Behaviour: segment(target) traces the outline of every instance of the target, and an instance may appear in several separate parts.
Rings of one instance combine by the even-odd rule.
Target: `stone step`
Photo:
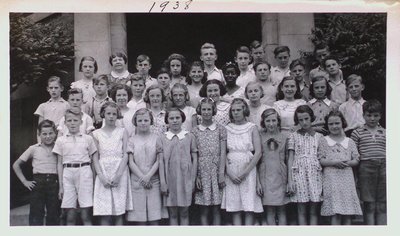
[[[28,204],[12,209],[11,208],[10,215],[10,219],[9,217],[10,222],[10,226],[29,226],[29,217],[30,205]]]

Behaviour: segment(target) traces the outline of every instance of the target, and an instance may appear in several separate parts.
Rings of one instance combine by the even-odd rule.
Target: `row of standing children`
[[[254,145],[254,143],[260,142],[257,140],[257,135],[252,134],[255,133],[254,129],[250,126],[244,129],[247,134],[243,136],[243,134],[237,132],[238,131],[236,125],[242,125],[244,123],[247,124],[246,119],[237,121],[236,119],[234,119],[235,116],[233,114],[236,114],[233,108],[236,108],[229,105],[226,101],[229,101],[229,97],[224,97],[226,90],[231,89],[233,93],[241,88],[235,88],[236,79],[238,78],[238,71],[236,66],[229,63],[223,69],[227,85],[226,88],[220,80],[208,80],[201,87],[199,94],[200,96],[212,98],[215,107],[212,108],[212,114],[215,110],[215,121],[222,126],[227,125],[226,128],[229,134],[229,130],[232,128],[230,136],[228,135],[228,141],[229,137],[235,137],[235,134],[241,142],[229,145],[229,141],[224,145],[227,146],[228,153],[231,156],[227,159],[227,174],[229,181],[226,182],[232,181],[231,184],[227,184],[227,187],[224,188],[224,191],[231,194],[222,194],[222,208],[227,209],[227,211],[234,211],[234,212],[245,211],[247,216],[250,216],[245,218],[247,224],[253,221],[252,214],[248,214],[249,212],[259,212],[262,211],[256,201],[249,200],[243,205],[246,205],[243,209],[238,209],[238,204],[240,205],[240,203],[236,204],[234,203],[236,199],[230,199],[226,202],[226,196],[240,196],[239,202],[240,200],[254,198],[255,199],[255,197],[247,192],[243,196],[240,193],[244,193],[240,191],[244,191],[240,187],[239,190],[237,188],[230,188],[230,186],[234,186],[242,183],[242,181],[248,183],[246,185],[250,184],[252,187],[256,182],[251,181],[253,179],[244,177],[253,172],[255,165],[261,156],[261,149],[256,150],[259,145]],[[135,80],[129,80],[132,89],[115,89],[115,94],[112,97],[118,103],[115,113],[117,113],[116,118],[105,119],[105,109],[99,108],[104,105],[105,99],[109,97],[103,95],[108,93],[102,93],[98,91],[106,91],[107,86],[111,80],[97,80],[93,86],[95,88],[96,95],[94,97],[99,98],[99,104],[96,106],[101,119],[107,122],[103,125],[102,131],[97,131],[93,133],[94,140],[100,153],[105,152],[103,155],[110,155],[108,151],[102,149],[100,146],[100,141],[106,144],[102,144],[106,148],[118,147],[122,145],[122,153],[116,154],[115,153],[108,158],[110,159],[107,167],[115,166],[113,168],[117,168],[113,172],[115,175],[113,177],[108,176],[107,178],[104,175],[106,173],[104,164],[107,158],[106,156],[104,160],[100,159],[101,161],[98,160],[99,159],[98,154],[95,153],[89,153],[89,155],[95,154],[93,161],[97,174],[96,181],[104,185],[105,189],[113,189],[115,187],[114,184],[118,185],[122,176],[126,176],[125,172],[126,169],[123,168],[124,165],[126,165],[128,159],[125,154],[129,148],[126,147],[127,137],[130,135],[121,129],[117,129],[122,131],[118,132],[122,138],[118,138],[116,140],[107,140],[114,144],[106,143],[106,140],[103,139],[114,135],[115,126],[112,124],[114,120],[117,122],[117,118],[120,118],[122,114],[121,114],[125,106],[120,106],[121,100],[124,100],[126,103],[132,99],[129,98],[129,92],[135,91],[134,88],[139,87],[139,83],[134,82]],[[293,131],[290,127],[293,127],[293,121],[290,119],[293,115],[298,106],[304,104],[305,102],[301,102],[297,103],[293,106],[290,104],[297,100],[304,101],[300,99],[302,97],[304,98],[305,96],[301,96],[299,92],[301,91],[300,84],[299,82],[305,82],[301,80],[302,74],[296,75],[296,68],[299,69],[300,66],[300,70],[302,66],[304,70],[304,64],[292,62],[291,68],[296,76],[294,80],[292,77],[284,77],[279,84],[277,91],[278,91],[277,96],[278,99],[283,99],[272,104],[277,111],[277,115],[281,120],[280,123],[282,130],[285,130],[287,127],[289,131]],[[253,83],[252,82],[246,86],[244,97],[248,98],[250,102],[250,106],[247,106],[247,103],[242,100],[242,117],[249,116],[251,114],[255,118],[250,120],[262,127],[262,126],[268,127],[263,122],[259,122],[261,120],[262,121],[262,116],[259,115],[267,108],[266,106],[260,107],[261,104],[260,101],[264,95],[262,84],[263,81],[271,78],[264,75],[267,74],[265,71],[268,71],[271,68],[268,63],[262,61],[257,62],[253,66],[260,83],[258,84],[255,82]],[[324,116],[328,113],[329,110],[334,110],[334,109],[321,108],[321,106],[312,106],[319,103],[330,106],[330,103],[328,100],[331,86],[328,86],[328,80],[323,76],[318,76],[314,77],[311,85],[312,89],[310,91],[312,96],[315,97],[309,101],[309,104],[313,108],[315,114],[317,114],[318,117],[314,118],[309,111],[308,116],[309,116],[309,120],[316,123],[312,125],[317,128],[317,131],[320,131],[325,134],[328,132],[327,126],[322,127]],[[186,86],[181,86],[182,78],[179,79],[179,81],[176,82],[177,86],[172,87],[177,88],[172,91],[167,91],[170,95],[169,97],[171,101],[177,107],[184,110],[185,108],[192,108],[188,117],[186,112],[183,113],[180,110],[176,110],[175,113],[180,113],[181,122],[184,122],[187,117],[189,119],[193,118],[193,121],[195,121],[197,113],[193,112],[194,109],[192,107],[185,105],[187,100],[189,100],[189,92]],[[174,206],[176,209],[170,209],[170,218],[172,223],[174,224],[178,222],[177,219],[179,214],[180,221],[182,224],[187,224],[188,205],[184,204],[182,206]],[[151,188],[151,185],[148,179],[155,174],[146,177],[144,174],[139,172],[137,166],[135,167],[135,164],[131,165],[134,161],[131,161],[128,163],[132,173],[136,175],[136,183],[138,182],[145,188]],[[198,81],[204,78],[204,76],[198,76],[201,75],[201,71],[203,71],[201,65],[194,63],[194,66],[191,67],[188,78],[192,78],[193,84],[197,84],[205,81]],[[292,193],[299,188],[301,189],[304,183],[299,185],[300,180],[293,180],[293,178],[296,179],[296,174],[291,175],[292,171],[289,170],[288,175],[289,187],[288,193]],[[355,76],[357,79],[353,79],[357,85],[358,81],[359,85],[358,87],[353,85],[354,88],[353,90],[356,90],[352,92],[352,89],[348,90],[353,100],[359,100],[361,96],[361,92],[363,88],[362,81]],[[58,80],[49,81],[48,90],[53,99],[53,97],[56,97],[57,93],[60,93],[62,88]],[[74,104],[74,101],[79,100],[79,99],[73,99],[75,97],[69,93],[69,102],[71,107],[67,114],[79,113],[80,112],[81,103]],[[244,159],[247,165],[245,165],[246,168],[242,169],[243,167],[239,167],[244,164],[242,163],[243,160],[235,160],[235,152],[250,154],[252,150],[255,158],[251,155]],[[237,52],[237,59],[241,69],[245,70],[244,64],[248,63],[240,64],[244,56],[244,60],[248,60],[245,55],[249,56],[249,53],[244,53],[242,51],[247,51],[244,49],[243,50],[239,48]],[[179,130],[176,126],[176,129],[173,129],[171,127],[175,125],[175,123],[171,123],[168,125],[170,129],[168,132],[175,132],[175,134],[169,133],[169,137],[172,137],[171,140],[168,138],[166,139],[171,141],[176,134],[176,137],[182,137],[182,130]],[[289,151],[289,164],[291,159],[298,160],[298,158],[295,158],[296,155],[301,155],[301,150],[295,150],[295,145],[292,144],[292,149],[295,150],[294,152]],[[172,69],[172,64],[181,64],[176,62],[182,58],[174,54],[168,59],[171,66],[171,72],[175,71]],[[302,205],[298,209],[299,212],[299,223],[301,224],[305,222],[304,216],[304,207]],[[296,121],[299,118],[294,114],[295,121],[294,123],[299,123],[302,128],[298,130],[303,133],[301,134],[310,133],[313,134],[313,131],[303,130],[301,122]],[[169,196],[169,192],[166,189],[166,180],[164,180],[164,185],[161,177],[161,189],[163,190],[162,193],[166,195],[168,193]],[[218,173],[220,181],[215,181],[219,187],[223,187],[225,185],[225,181],[221,181],[222,175],[221,173]],[[125,99],[118,99],[118,91],[126,90]],[[262,196],[269,195],[260,187],[257,188],[257,193]],[[233,214],[233,221],[235,224],[238,223],[241,216],[237,214]],[[80,68],[85,74],[85,62],[90,61],[90,60],[83,60],[81,62]],[[208,209],[207,210],[202,210],[202,222],[206,222],[206,217]],[[203,190],[202,182],[198,179],[196,180],[196,187]],[[131,201],[126,200],[125,205],[126,210],[131,210]],[[95,196],[104,196],[101,191],[104,191],[104,187],[103,190],[96,190],[95,186]],[[140,86],[141,88],[138,88],[136,92],[141,95],[143,93],[144,85]],[[186,129],[190,130],[192,127],[195,127],[195,122],[189,122],[188,126],[189,128],[185,127]],[[186,185],[184,189],[174,189],[185,192],[189,197],[188,192],[190,192]],[[115,195],[112,190],[112,194],[107,197],[111,197],[112,201],[115,202],[114,196],[118,198],[119,194]],[[224,144],[222,142],[224,140],[224,134],[219,137],[219,140],[221,140],[221,151]],[[149,97],[147,99],[150,104],[150,93],[156,89],[145,91]],[[82,131],[79,131],[83,133],[91,131],[90,123],[87,128]],[[275,147],[276,141],[271,141],[268,145],[271,145],[267,147]],[[193,150],[188,151],[193,155],[196,154],[196,147],[193,147]],[[169,76],[168,70],[158,75],[164,75],[166,77]],[[167,124],[169,123],[168,111],[164,123]],[[164,89],[159,89],[161,91],[157,95],[163,97]],[[315,207],[312,207],[311,215],[315,216]],[[319,172],[314,173],[312,170],[311,176],[317,177]],[[111,160],[118,159],[119,165],[116,165],[115,162],[110,162]],[[188,179],[195,179],[192,173],[184,173],[192,177]],[[279,57],[282,52],[277,51],[276,58],[279,60]],[[97,63],[94,61],[92,67],[97,70]],[[318,182],[322,186],[321,181],[316,181],[317,184],[311,183],[311,186],[318,185]],[[102,84],[102,89],[96,89],[96,85]],[[231,171],[228,164],[231,162],[234,167]],[[232,104],[241,103],[240,101],[234,99],[235,103],[233,101]],[[207,127],[207,122],[209,122],[209,119],[205,121],[203,127]],[[312,217],[310,223],[315,223],[315,217]],[[247,144],[243,143],[242,140],[251,140]],[[129,199],[129,193],[126,197],[122,196],[121,199]],[[321,200],[316,200],[318,197],[311,199],[311,201],[316,202]],[[181,186],[182,183],[175,178],[172,179],[179,182],[178,186]],[[160,147],[152,150],[156,150],[157,153],[160,153]],[[121,216],[116,219],[116,222],[121,222]],[[192,189],[194,188],[194,183],[188,184]],[[207,183],[215,188],[216,184],[214,183]],[[248,131],[251,130],[252,136],[249,138]],[[218,224],[219,221],[217,216],[214,223]],[[113,155],[122,157],[120,161],[118,158],[113,157]],[[218,210],[214,206],[213,211],[215,214]],[[329,60],[325,60],[326,65],[327,64],[329,69]],[[283,50],[283,55],[289,52],[287,50]],[[283,105],[278,103],[284,101],[287,103]],[[93,111],[95,106],[93,102],[91,108]],[[292,142],[295,142],[295,135],[293,135]],[[160,80],[158,81],[161,86],[164,84]],[[112,213],[119,212],[119,211],[115,211],[115,209],[112,209]],[[135,115],[133,123],[135,123],[137,118]],[[201,119],[202,125],[204,121],[203,115]],[[315,140],[314,140],[314,145],[311,145],[313,147],[315,152]],[[345,82],[349,84],[354,84],[349,82],[351,79]],[[68,121],[65,121],[65,125],[68,127]],[[308,155],[312,149],[307,149]],[[151,117],[151,120],[154,119],[152,115],[147,115]],[[283,212],[282,209],[278,208],[279,212]],[[61,99],[59,99],[61,104],[64,104]],[[232,123],[230,125],[227,125],[230,120]],[[207,50],[215,53],[215,50]],[[204,59],[204,65],[208,60]],[[30,189],[32,189],[32,183],[29,186]],[[108,209],[109,207],[102,206],[103,208]],[[155,109],[160,109],[160,106],[157,108],[156,104]],[[157,157],[156,160],[160,161],[161,159]],[[126,65],[126,60],[122,58]],[[71,108],[76,107],[75,111]],[[300,173],[299,175],[302,176],[304,173]],[[207,57],[207,54],[201,56]],[[345,105],[342,110],[345,111]],[[231,109],[231,112],[228,113],[228,110]],[[204,147],[209,147],[210,145],[206,145]],[[81,213],[84,216],[86,212]],[[282,222],[285,223],[285,220],[282,219]],[[178,116],[174,117],[179,120]],[[198,159],[193,157],[192,160]],[[61,164],[67,164],[68,167],[68,163],[61,163]],[[113,182],[115,177],[116,183]],[[139,131],[136,132],[139,135],[140,133]],[[193,161],[194,167],[196,163]],[[272,214],[268,214],[269,218]],[[77,128],[73,125],[72,128]],[[20,163],[14,166],[19,166]],[[134,180],[131,180],[133,185]],[[81,202],[80,202],[80,207],[82,207]],[[81,100],[85,99],[83,96]],[[130,120],[126,121],[132,123]],[[268,148],[265,148],[266,150],[270,150]],[[63,181],[59,179],[60,183]],[[310,173],[305,174],[308,176]],[[235,205],[233,208],[232,203]],[[110,63],[113,59],[110,59]],[[120,61],[119,64],[123,64]],[[200,112],[202,107],[200,106]],[[57,109],[53,108],[53,111]],[[55,119],[57,122],[59,119]],[[239,128],[240,131],[244,131]],[[141,148],[143,145],[139,145]],[[190,148],[193,145],[189,145]],[[259,186],[263,186],[260,183]],[[318,191],[315,196],[318,195]],[[85,206],[85,202],[82,203]],[[154,163],[153,166],[157,165]],[[113,204],[112,208],[115,207]],[[182,66],[182,61],[180,61]],[[190,80],[188,80],[188,85]],[[292,109],[287,109],[288,107]],[[170,161],[168,157],[167,160]],[[199,161],[199,166],[200,166],[200,161]],[[103,163],[102,165],[98,163]],[[160,173],[162,168],[160,168]],[[200,178],[204,180],[205,178]],[[121,184],[125,186],[126,184]],[[143,204],[138,204],[143,206]],[[250,208],[248,208],[250,203]],[[137,98],[140,98],[138,95]],[[257,110],[258,112],[253,111]],[[200,143],[197,144],[200,146]],[[132,154],[134,151],[131,151]],[[324,163],[321,161],[321,164]],[[151,168],[152,171],[154,168]],[[126,181],[129,182],[129,179]],[[271,219],[268,220],[271,222]],[[333,59],[331,61],[335,61]],[[328,74],[330,70],[328,70]],[[177,76],[177,72],[175,77]],[[307,85],[305,83],[303,85]],[[348,85],[348,87],[352,85]],[[242,144],[246,146],[242,146]],[[353,159],[357,159],[355,157]],[[171,172],[177,174],[175,172]]]

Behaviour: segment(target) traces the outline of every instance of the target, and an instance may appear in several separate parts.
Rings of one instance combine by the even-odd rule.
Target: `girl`
[[[83,94],[83,103],[86,104],[91,101],[96,94],[93,87],[93,79],[95,75],[97,72],[98,68],[96,60],[93,57],[89,56],[84,56],[81,60],[79,66],[79,72],[82,72],[82,76],[80,80],[71,83],[71,88],[78,88],[82,90]],[[84,112],[88,113],[85,109]]]
[[[244,98],[244,95],[245,91],[244,86],[242,87],[237,85],[236,82],[238,77],[240,73],[240,71],[236,63],[228,62],[222,67],[222,71],[226,82],[226,93],[222,98],[225,102],[231,103],[234,98]]]
[[[169,70],[166,68],[162,67],[157,73],[157,76],[156,76],[158,84],[163,91],[163,93],[166,99],[163,104],[164,108],[166,109],[171,107],[172,106],[172,102],[170,98],[171,78],[171,76]]]
[[[248,118],[248,121],[253,123],[257,125],[260,131],[261,129],[260,123],[260,118],[263,111],[268,108],[272,108],[270,106],[263,104],[261,104],[261,99],[264,95],[263,90],[260,84],[256,82],[249,82],[246,87],[245,90],[245,96],[249,101],[249,108],[250,114]]]
[[[196,139],[198,146],[199,155],[196,185],[198,190],[195,194],[195,204],[200,205],[200,219],[202,225],[209,225],[209,211],[212,210],[213,225],[220,225],[221,221],[220,208],[222,195],[221,190],[225,185],[224,179],[226,151],[226,130],[222,125],[214,123],[213,118],[217,111],[215,103],[211,98],[203,98],[196,109],[197,114],[202,116],[202,123],[196,127],[192,132]]]
[[[169,125],[169,130],[162,137],[163,155],[160,159],[160,175],[161,191],[165,198],[165,202],[168,209],[170,220],[170,225],[189,225],[189,212],[188,210],[192,200],[192,194],[194,190],[197,167],[197,146],[196,141],[193,135],[187,131],[182,129],[182,124],[185,120],[185,114],[179,108],[173,107],[167,111],[165,118],[165,123]]]
[[[174,84],[171,90],[171,98],[173,106],[178,108],[184,112],[187,119],[183,122],[182,127],[184,130],[191,131],[193,126],[194,128],[197,124],[197,116],[196,111],[193,107],[185,105],[190,99],[186,85],[178,83]]]
[[[134,221],[146,224],[146,222],[151,225],[158,225],[158,221],[162,218],[162,198],[160,188],[159,171],[159,160],[162,155],[162,150],[161,141],[156,134],[150,133],[150,127],[153,123],[153,117],[150,111],[146,108],[142,108],[135,112],[132,121],[133,124],[136,128],[136,135],[133,135],[129,140],[128,144],[129,166],[131,173],[133,204],[134,211],[128,211],[127,216],[127,221]]]
[[[116,225],[123,225],[123,216],[127,210],[133,210],[132,204],[131,185],[129,178],[128,165],[128,156],[126,152],[126,148],[128,136],[127,132],[122,128],[116,126],[116,120],[123,117],[117,104],[110,102],[106,102],[101,108],[100,114],[105,123],[103,127],[93,132],[93,137],[98,150],[93,157],[93,163],[97,174],[96,176],[94,190],[93,215],[100,215],[100,225],[111,225],[113,219]]]
[[[253,67],[255,72],[256,78],[256,82],[258,82],[261,86],[264,92],[264,95],[261,100],[261,103],[270,106],[274,105],[273,104],[276,100],[276,96],[277,90],[276,85],[272,83],[272,81],[270,77],[270,71],[271,67],[269,63],[265,61],[260,61],[262,62],[256,62]]]
[[[116,126],[125,128],[128,133],[128,137],[129,137],[133,134],[135,130],[133,125],[131,121],[134,114],[134,110],[129,108],[127,105],[128,101],[132,98],[132,93],[130,88],[126,85],[120,84],[116,84],[111,91],[111,98],[115,101],[118,106],[121,113],[121,115],[116,122]]]
[[[327,114],[331,111],[338,108],[338,104],[334,102],[329,99],[332,91],[331,87],[325,77],[321,75],[316,75],[318,76],[313,77],[311,81],[311,90],[310,94],[312,98],[307,104],[312,108],[316,118],[312,125],[315,131],[319,132],[325,136],[328,132],[324,127],[325,122],[324,119]]]
[[[163,104],[166,99],[165,98],[163,91],[159,86],[160,85],[151,85],[146,91],[144,96],[144,100],[147,104],[147,108],[152,112],[154,120],[152,125],[150,127],[150,132],[155,134],[160,135],[167,131],[167,127],[164,121],[165,119],[165,111],[163,107]]]
[[[281,81],[278,86],[277,93],[276,98],[277,96],[277,101],[273,103],[273,108],[278,111],[281,118],[281,130],[287,132],[294,131],[295,127],[294,120],[294,115],[295,111],[298,106],[306,104],[306,101],[303,100],[300,91],[299,85],[295,78],[290,76],[286,76]]]
[[[329,135],[322,138],[319,143],[318,150],[318,157],[323,168],[323,186],[324,200],[321,207],[321,216],[331,216],[331,225],[337,225],[343,224],[346,225],[351,225],[351,215],[362,215],[360,204],[357,194],[352,167],[357,166],[359,162],[359,154],[356,145],[353,140],[345,136],[344,129],[346,125],[345,119],[341,112],[334,110],[329,113],[325,119],[325,128],[329,131]]]
[[[199,93],[200,97],[205,98],[205,97],[213,99],[216,104],[217,109],[217,113],[214,117],[214,121],[219,124],[225,126],[230,122],[229,119],[229,112],[230,104],[223,101],[222,102],[220,98],[226,94],[226,90],[224,85],[223,85],[221,81],[213,79],[214,80],[209,80],[204,83]]]
[[[309,80],[305,72],[305,65],[300,59],[296,59],[291,62],[289,67],[290,69],[290,74],[295,77],[296,81],[298,81],[302,97],[305,101],[309,101],[311,99],[310,97]]]
[[[226,165],[226,186],[223,191],[221,208],[232,214],[233,225],[242,225],[242,213],[244,213],[245,221],[245,225],[254,225],[254,212],[263,212],[261,199],[256,192],[256,180],[257,176],[256,169],[256,165],[261,156],[261,148],[259,132],[255,124],[246,121],[246,118],[249,114],[248,106],[244,100],[236,97],[232,102],[229,112],[229,116],[232,122],[226,126],[227,132],[227,149],[228,151]]]
[[[287,225],[286,213],[286,209],[285,205],[289,202],[289,200],[286,194],[287,180],[287,154],[286,150],[287,140],[287,136],[280,132],[280,117],[274,108],[268,108],[262,113],[260,125],[264,129],[261,133],[261,142],[263,153],[261,161],[258,168],[259,172],[259,186],[257,189],[258,193],[261,197],[266,210],[266,219],[268,225],[276,225],[276,221],[280,225]]]
[[[297,203],[298,219],[299,225],[307,225],[307,203],[309,206],[309,225],[316,225],[318,222],[318,218],[317,211],[318,203],[322,201],[321,195],[322,191],[322,177],[321,166],[317,158],[317,153],[318,141],[323,136],[319,133],[315,132],[311,125],[315,118],[313,111],[308,105],[301,105],[295,109],[294,120],[296,125],[300,124],[300,129],[290,134],[288,142],[288,153],[289,157],[288,164],[288,193],[290,194],[292,202]]]
[[[186,73],[186,67],[187,67],[185,58],[182,54],[172,53],[164,63],[164,66],[169,69],[169,71],[171,75],[171,85],[172,87],[175,83],[179,83],[186,84],[186,79],[183,75],[187,74]]]
[[[199,92],[202,86],[207,80],[207,74],[204,70],[204,64],[199,61],[195,61],[190,65],[189,70],[189,72],[186,78],[186,81],[190,99],[190,103],[192,107],[197,107],[198,104],[200,99]]]

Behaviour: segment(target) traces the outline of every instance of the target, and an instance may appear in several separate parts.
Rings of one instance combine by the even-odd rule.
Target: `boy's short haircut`
[[[255,40],[251,42],[249,46],[251,50],[256,49],[263,46],[262,45],[258,40],[257,40]]]
[[[137,64],[138,63],[145,61],[148,61],[150,65],[151,63],[151,61],[149,56],[142,54],[138,56],[136,60]]]
[[[365,102],[362,107],[363,111],[364,116],[365,114],[366,113],[377,113],[382,114],[382,104],[376,99],[372,99]]]
[[[327,57],[323,60],[322,65],[322,66],[325,70],[326,66],[326,62],[329,60],[333,60],[340,65],[341,63],[339,59],[337,59],[339,58],[333,55],[331,55]]]
[[[83,93],[81,89],[79,88],[72,88],[67,91],[67,96],[69,99],[70,95],[77,94],[81,94],[81,95],[83,99]]]
[[[57,82],[59,84],[60,88],[64,88],[63,84],[61,82],[61,78],[57,76],[50,76],[47,82],[47,85],[52,82]]]
[[[320,43],[318,43],[314,48],[314,55],[316,54],[317,50],[320,50],[327,49],[327,51],[329,51],[329,47],[326,43],[322,42]]]
[[[86,56],[82,57],[82,58],[79,65],[79,72],[82,72],[82,66],[84,61],[89,61],[93,62],[94,66],[94,73],[97,73],[98,69],[97,61],[92,57],[90,56]]]
[[[201,46],[200,51],[202,54],[202,50],[205,49],[214,49],[216,53],[216,49],[214,45],[215,44],[212,44],[207,42],[205,43]]]
[[[110,83],[107,75],[103,74],[101,75],[97,76],[99,77],[94,77],[93,80],[93,85],[95,85],[99,83],[100,81],[104,81],[108,86]]]
[[[38,128],[38,132],[39,134],[41,133],[43,128],[52,128],[55,133],[57,134],[57,128],[54,122],[50,120],[46,119],[42,121],[39,124],[37,130]]]
[[[358,81],[362,84],[364,84],[361,76],[354,74],[352,74],[348,76],[346,80],[346,87],[347,87],[352,83],[356,81]]]
[[[167,74],[170,78],[171,80],[171,74],[168,68],[164,67],[162,67],[157,71],[156,75],[156,79],[160,74]]]
[[[118,90],[125,90],[127,92],[128,98],[128,102],[130,101],[133,95],[132,94],[131,88],[128,85],[124,84],[118,84],[114,85],[111,89],[111,90],[110,94],[112,99],[116,102],[116,94]]]
[[[123,58],[125,64],[127,64],[128,60],[128,59],[125,53],[121,52],[117,52],[113,53],[109,58],[109,62],[111,66],[112,64],[112,60],[117,57],[119,57]]]
[[[66,120],[66,116],[69,114],[73,114],[71,115],[77,116],[81,118],[82,118],[83,115],[82,112],[74,110],[75,109],[68,108],[65,112],[64,116]]]
[[[275,58],[278,54],[285,52],[288,52],[289,56],[290,54],[290,50],[288,46],[279,46],[275,48],[274,50],[274,54]]]
[[[292,61],[289,66],[290,70],[291,70],[295,67],[300,65],[301,66],[304,68],[305,68],[305,63],[302,63],[304,62],[300,59],[296,59]]]
[[[246,46],[240,46],[240,47],[236,49],[236,55],[237,57],[238,53],[247,53],[250,57],[251,53],[250,49]]]
[[[253,67],[256,72],[258,66],[262,64],[266,64],[267,65],[269,70],[271,70],[271,66],[267,61],[263,60],[262,61],[256,62]]]
[[[129,75],[129,80],[131,81],[131,85],[133,81],[142,81],[145,85],[145,81],[146,82],[144,77],[143,77],[137,72]]]

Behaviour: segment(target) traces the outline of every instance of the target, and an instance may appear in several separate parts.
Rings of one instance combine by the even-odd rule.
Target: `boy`
[[[347,127],[345,128],[346,136],[350,137],[351,132],[355,129],[363,126],[365,122],[363,116],[363,112],[362,107],[365,101],[362,97],[362,92],[364,89],[364,85],[361,76],[355,75],[357,74],[352,74],[347,78],[346,83],[347,90],[350,95],[350,98],[339,106],[339,111],[343,114],[345,118],[347,123]]]
[[[291,62],[289,67],[291,75],[295,77],[295,78],[299,83],[300,88],[302,96],[302,97],[305,101],[309,101],[311,99],[310,95],[310,91],[309,84],[306,83],[305,77],[307,77],[305,74],[305,65],[300,59],[296,59]]]
[[[273,106],[273,104],[276,100],[276,97],[277,89],[276,85],[272,83],[270,76],[270,71],[271,67],[269,63],[266,61],[262,61],[254,64],[253,68],[255,72],[256,77],[256,81],[260,84],[264,92],[264,96],[261,99],[261,103],[269,106]]]
[[[254,71],[249,69],[250,59],[251,61],[250,56],[251,54],[249,48],[245,46],[241,46],[236,50],[236,54],[235,61],[237,64],[240,71],[240,74],[236,81],[237,85],[243,88],[245,88],[248,83],[251,82],[255,81],[256,79],[254,72]]]
[[[329,74],[325,71],[322,65],[326,57],[330,56],[329,46],[324,43],[319,43],[321,44],[316,45],[314,49],[314,54],[315,58],[318,62],[319,63],[318,67],[317,67],[313,69],[309,72],[309,76],[310,78],[315,77],[318,75],[320,75],[324,76],[328,79],[329,78]]]
[[[346,90],[346,86],[343,81],[343,76],[340,69],[341,67],[339,60],[336,57],[330,56],[326,58],[325,59],[322,65],[327,72],[328,74],[328,82],[332,89],[331,98],[331,100],[339,105],[343,103],[348,99],[348,95]]]
[[[288,46],[279,46],[274,49],[274,56],[278,64],[274,67],[272,67],[271,72],[271,77],[274,84],[279,84],[285,76],[290,76],[289,62],[290,58],[290,50]]]
[[[146,83],[146,88],[147,88],[154,84],[157,84],[157,80],[149,75],[149,71],[151,68],[152,67],[150,59],[147,55],[139,55],[136,60],[136,69],[137,69],[139,74],[143,77]]]
[[[82,221],[84,225],[91,225],[90,209],[93,205],[93,173],[91,167],[91,162],[93,154],[97,151],[95,144],[92,137],[83,133],[81,133],[79,128],[82,123],[82,113],[69,109],[65,112],[65,124],[68,129],[68,133],[58,138],[55,143],[53,151],[58,157],[58,161],[57,165],[59,185],[59,196],[62,201],[61,207],[66,211],[67,220],[67,225],[74,225],[76,221],[76,214],[77,202],[78,200]]]
[[[83,99],[83,95],[82,90],[77,88],[73,88],[73,89],[68,90],[67,95],[68,93],[68,102],[69,106],[74,112],[78,112],[82,113],[82,121],[80,127],[80,131],[83,133],[87,134],[94,130],[93,121],[91,117],[87,114],[84,112],[82,112]],[[62,136],[68,132],[68,130],[65,124],[65,116],[64,116],[60,119],[59,124],[57,128],[59,133],[58,136]]]
[[[87,105],[88,106],[87,110],[90,112],[88,113],[93,120],[93,125],[95,129],[98,129],[102,127],[102,120],[103,120],[100,116],[100,109],[103,104],[107,102],[112,100],[108,95],[108,89],[109,83],[107,75],[101,75],[99,76],[94,78],[93,81],[93,88],[96,94]]]
[[[365,120],[365,125],[353,131],[351,137],[357,145],[360,156],[360,162],[358,170],[358,183],[360,191],[360,198],[364,204],[364,222],[368,225],[387,225],[386,204],[386,130],[378,124],[382,113],[382,106],[380,102],[376,100],[365,101],[363,105],[363,116]]]
[[[254,64],[262,61],[266,59],[264,59],[265,55],[265,51],[262,45],[259,41],[255,40],[250,44],[251,55],[252,59],[252,64],[249,65],[249,69],[253,69]]]
[[[129,86],[129,77],[131,73],[127,70],[127,65],[128,59],[125,53],[121,52],[116,52],[109,57],[109,62],[112,66],[112,70],[108,77],[110,84],[109,88],[110,90],[113,86],[113,85],[117,83],[121,84],[125,84]]]
[[[31,191],[30,202],[29,225],[43,225],[44,221],[45,212],[46,210],[46,225],[59,225],[60,206],[58,196],[59,188],[57,170],[57,156],[50,152],[53,148],[57,133],[56,127],[53,121],[48,120],[44,120],[39,123],[38,132],[41,142],[31,146],[13,163],[13,168],[17,176],[23,185]],[[28,160],[32,159],[33,175],[33,182],[26,179],[21,168]]]
[[[201,46],[200,53],[201,53],[200,60],[203,62],[204,66],[204,72],[207,72],[207,80],[216,79],[224,83],[225,85],[225,80],[222,71],[218,69],[215,65],[215,61],[217,60],[217,53],[216,49],[214,45],[210,43],[205,43]]]
[[[69,106],[67,102],[61,97],[61,93],[64,88],[59,77],[55,76],[51,76],[48,80],[47,85],[47,91],[51,97],[48,101],[39,105],[34,114],[39,117],[38,123],[46,119],[50,120],[54,122],[57,127],[60,120],[63,116],[66,110]]]
[[[132,94],[132,99],[127,103],[127,107],[135,111],[141,108],[146,108],[146,105],[143,99],[143,93],[146,87],[145,86],[145,81],[143,77],[142,77],[137,73],[131,75],[130,82],[130,86]]]

